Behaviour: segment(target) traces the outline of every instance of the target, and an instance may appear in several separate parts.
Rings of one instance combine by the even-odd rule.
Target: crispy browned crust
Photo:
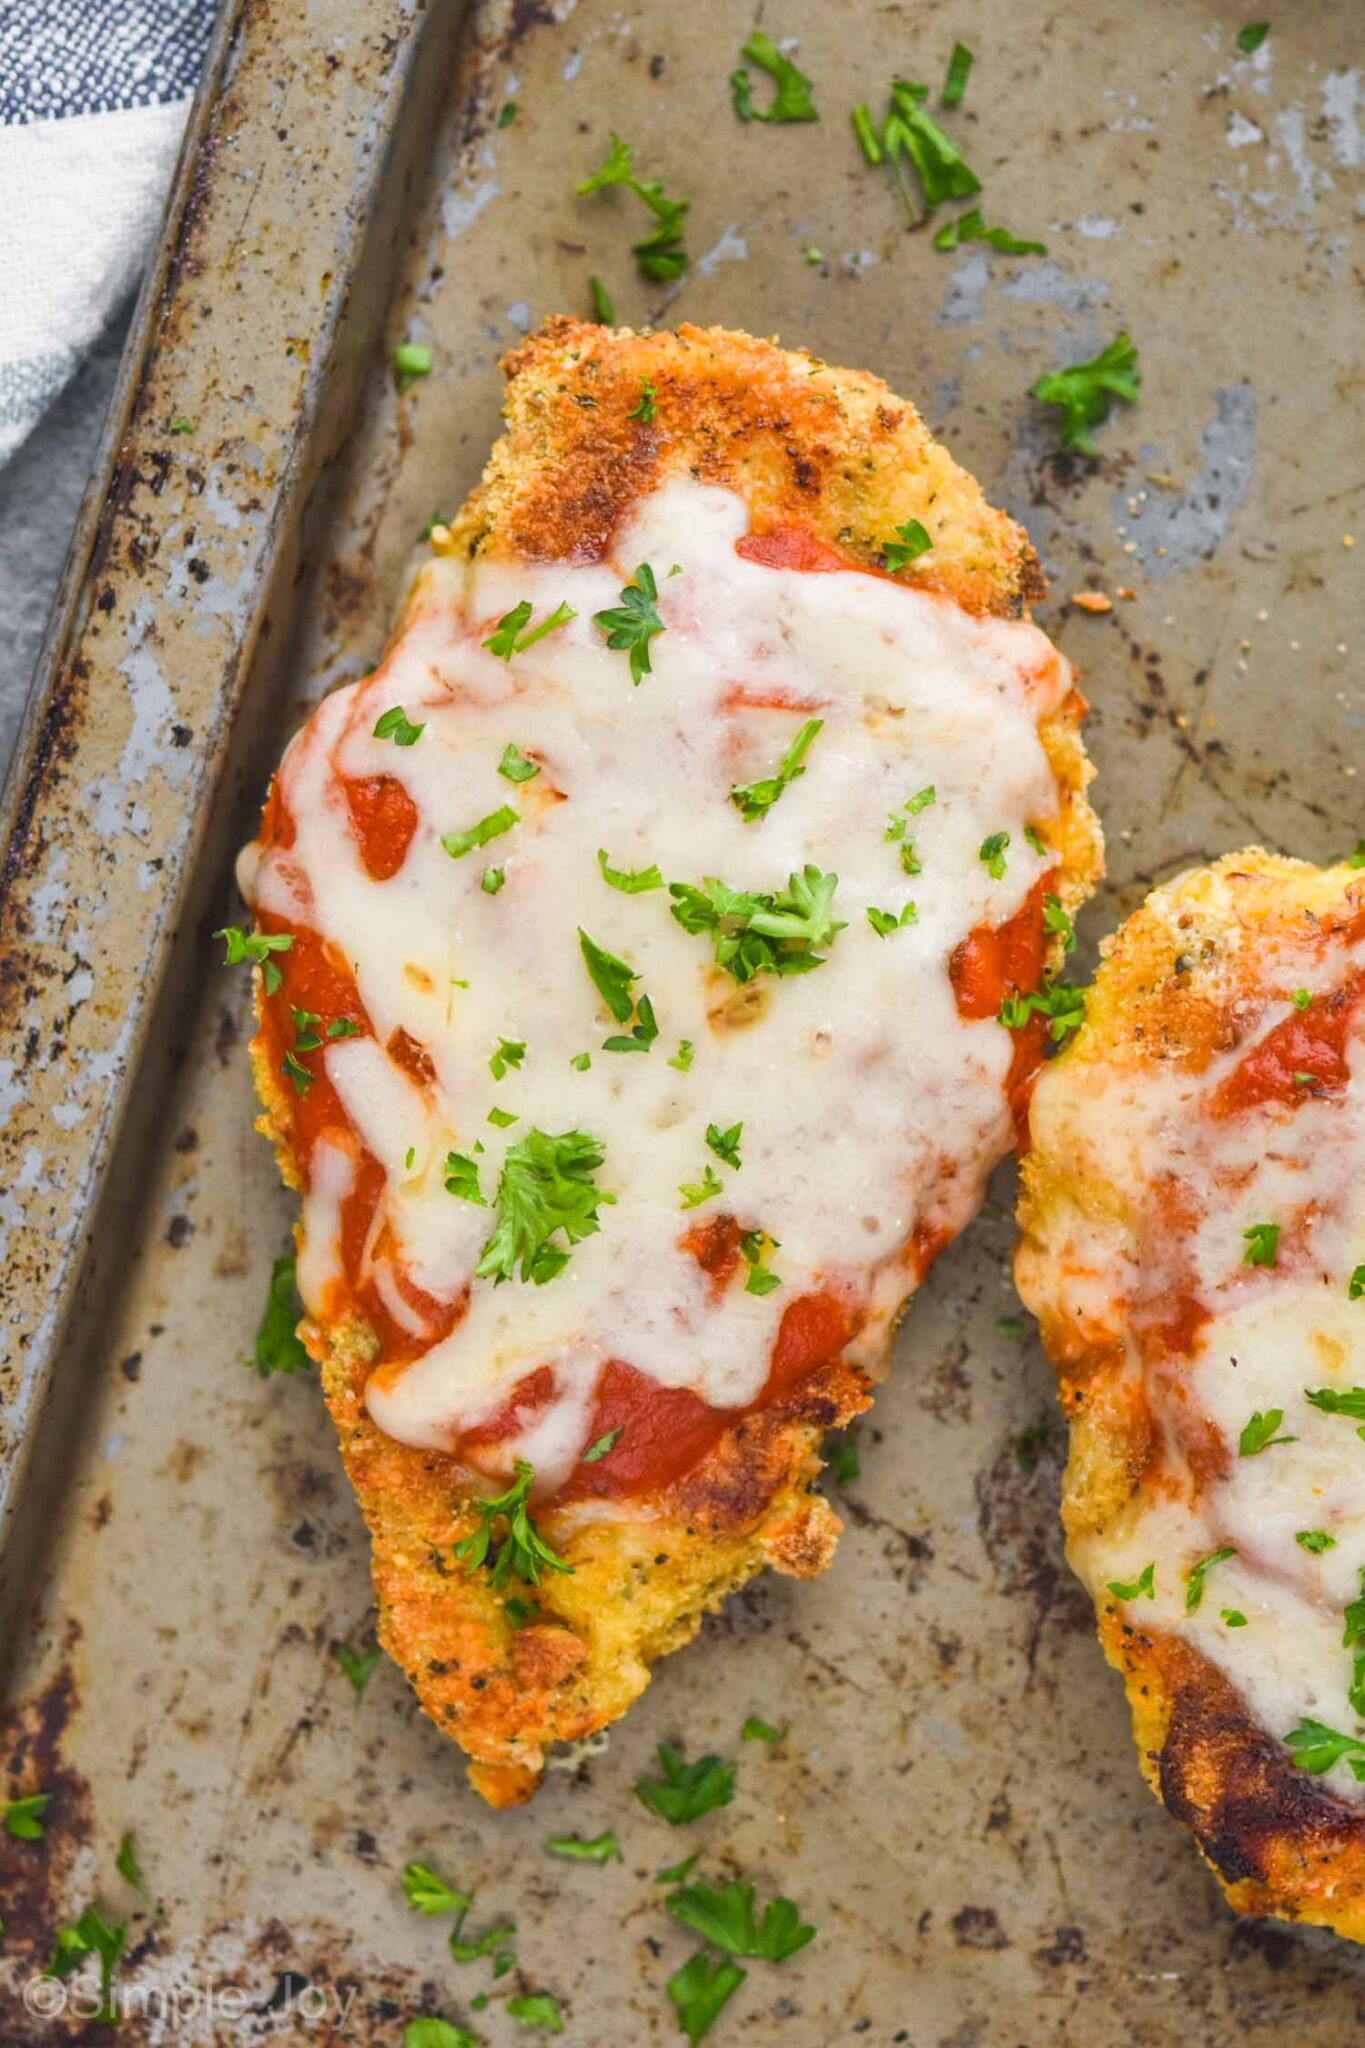
[[[551,319],[507,356],[507,430],[443,546],[457,551],[502,553],[530,561],[598,559],[609,551],[615,531],[635,501],[672,475],[740,489],[759,533],[798,522],[859,565],[878,566],[882,547],[909,518],[918,518],[935,540],[933,550],[902,572],[899,580],[941,591],[972,612],[1018,616],[1046,590],[1034,551],[1019,526],[987,503],[977,483],[929,435],[914,407],[869,373],[836,369],[803,352],[726,330],[695,328],[639,333],[559,317]],[[630,417],[640,406],[643,379],[654,388],[656,411],[649,423]]]
[[[467,1578],[452,1548],[474,1525],[466,1471],[449,1457],[404,1446],[378,1432],[362,1403],[373,1343],[365,1329],[305,1326],[351,1478],[371,1531],[382,1644],[403,1670],[427,1714],[469,1752],[472,1783],[495,1807],[517,1803],[535,1790],[547,1743],[585,1738],[613,1720],[646,1688],[653,1659],[690,1641],[705,1614],[767,1564],[801,1578],[825,1568],[841,1524],[813,1486],[824,1433],[853,1419],[871,1400],[866,1376],[839,1361],[814,1375],[782,1406],[738,1422],[687,1480],[625,1518],[593,1521],[572,1512],[537,1518],[574,1573],[545,1576],[537,1593],[543,1619],[517,1631],[483,1575]],[[932,571],[917,562],[904,580],[934,587],[974,611],[1018,615],[1042,586],[1026,538],[926,434],[914,410],[867,375],[830,370],[809,357],[719,330],[639,335],[554,319],[508,357],[508,428],[469,502],[435,547],[537,560],[599,556],[633,500],[670,472],[692,473],[741,491],[759,527],[798,523],[854,561],[873,559],[875,537],[916,516],[936,535]],[[1077,694],[1040,732],[1063,793],[1047,834],[1060,859],[1057,893],[1072,906],[1089,894],[1100,868],[1099,829],[1083,793],[1091,772],[1078,735],[1084,703]],[[255,1077],[286,1181],[298,1185],[281,1082],[257,1052]],[[658,415],[650,426],[626,417],[639,403],[642,375],[655,386]]]
[[[1111,1601],[1097,1601],[1099,1635],[1107,1658],[1123,1674],[1143,1775],[1170,1812],[1190,1830],[1236,1911],[1323,1924],[1352,1939],[1365,1941],[1365,1812],[1339,1799],[1293,1764],[1287,1750],[1254,1721],[1233,1684],[1197,1651],[1176,1637],[1135,1627]],[[1342,865],[1326,870],[1252,849],[1186,875],[1151,897],[1106,943],[1082,1029],[1048,1085],[1064,1085],[1067,1072],[1095,1062],[1110,1068],[1204,1067],[1215,1052],[1236,1047],[1265,996],[1282,992],[1276,973],[1276,950],[1286,943],[1332,946],[1359,934],[1365,917],[1365,875]],[[1069,1540],[1100,1534],[1127,1506],[1160,1458],[1157,1429],[1140,1389],[1124,1379],[1122,1350],[1112,1331],[1079,1319],[1066,1302],[1058,1254],[1067,1215],[1114,1213],[1125,1192],[1079,1181],[1072,1158],[1033,1150],[1022,1163],[1016,1272],[1058,1373],[1059,1398],[1072,1428],[1062,1513]]]

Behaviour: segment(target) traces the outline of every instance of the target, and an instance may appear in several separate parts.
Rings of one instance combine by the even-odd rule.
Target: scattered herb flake
[[[498,1496],[473,1500],[470,1504],[479,1520],[476,1528],[455,1546],[455,1555],[465,1566],[469,1576],[487,1563],[490,1586],[500,1589],[511,1575],[532,1586],[538,1585],[543,1567],[567,1575],[574,1569],[563,1561],[540,1534],[531,1519],[526,1505],[535,1470],[526,1460],[517,1459],[513,1484]],[[505,1521],[505,1531],[500,1541],[494,1542],[494,1523]]]
[[[1320,1555],[1331,1549],[1336,1547],[1336,1539],[1323,1530],[1303,1530],[1296,1532],[1295,1541],[1312,1555]]]
[[[291,1375],[309,1370],[310,1359],[296,1331],[305,1311],[297,1293],[295,1256],[290,1254],[273,1261],[265,1308],[257,1331],[252,1365],[263,1380],[277,1373]]]
[[[509,1069],[520,1069],[526,1052],[526,1042],[514,1041],[500,1036],[495,1050],[489,1060],[490,1073],[495,1080],[502,1080]]]
[[[576,1836],[562,1836],[550,1838],[545,1845],[549,1854],[567,1860],[604,1864],[611,1860],[624,1861],[615,1832],[607,1831],[594,1838],[587,1839]]]
[[[570,1247],[599,1230],[598,1207],[615,1202],[615,1196],[596,1187],[592,1177],[602,1164],[603,1154],[597,1140],[577,1130],[555,1135],[533,1128],[506,1152],[495,1199],[499,1219],[475,1269],[477,1278],[494,1277],[498,1284],[516,1277],[540,1286],[555,1277],[568,1262],[569,1250],[550,1241],[561,1234]]]
[[[653,864],[641,870],[622,870],[611,865],[606,850],[599,847],[597,857],[602,877],[609,886],[622,893],[631,894],[644,893],[664,887],[663,878],[657,865]]]
[[[510,805],[503,805],[464,831],[442,835],[440,844],[451,859],[459,859],[475,848],[483,846],[520,824],[517,811]]]
[[[962,244],[975,242],[985,244],[1000,254],[1010,256],[1047,255],[1047,246],[1039,241],[1019,238],[1001,226],[987,226],[980,208],[971,208],[946,223],[934,234],[934,247],[943,252],[954,250]]]
[[[577,194],[588,195],[618,184],[626,187],[649,208],[657,223],[654,229],[632,247],[642,274],[652,282],[673,282],[687,270],[689,259],[681,243],[690,202],[668,199],[659,179],[641,180],[634,173],[630,147],[613,132],[606,158],[597,171],[576,185]]]
[[[1155,1597],[1154,1583],[1155,1565],[1155,1560],[1144,1567],[1136,1580],[1121,1582],[1109,1582],[1107,1590],[1119,1600],[1131,1602],[1142,1596],[1153,1601]]]
[[[1274,1223],[1257,1223],[1241,1232],[1248,1248],[1243,1255],[1243,1264],[1255,1267],[1274,1267],[1277,1262],[1277,1249],[1281,1226]]]
[[[614,327],[616,319],[615,307],[605,284],[599,275],[593,274],[589,280],[589,286],[594,318],[601,324]]]
[[[395,705],[381,714],[373,729],[373,737],[381,739],[391,739],[397,746],[406,748],[414,745],[426,728],[425,723],[410,723],[401,705]]]
[[[787,1723],[779,1729],[757,1715],[751,1715],[746,1718],[741,1731],[741,1740],[746,1741],[757,1740],[772,1746],[779,1744],[785,1737],[788,1731]]]
[[[1235,1548],[1226,1545],[1211,1553],[1193,1565],[1188,1575],[1185,1605],[1186,1611],[1192,1613],[1198,1610],[1202,1601],[1205,1579],[1209,1571],[1218,1564],[1237,1555]]]
[[[523,2027],[538,2028],[556,2034],[565,2032],[565,2023],[557,2002],[551,1994],[541,1993],[514,1996],[506,2000],[505,2011]]]
[[[339,1642],[332,1645],[333,1654],[342,1672],[350,1683],[358,1697],[362,1696],[374,1672],[381,1660],[382,1652],[377,1646],[364,1650],[357,1650],[344,1643]]]
[[[1097,453],[1091,430],[1106,420],[1115,402],[1131,405],[1137,401],[1141,378],[1137,368],[1137,349],[1124,331],[1093,360],[1042,377],[1031,387],[1033,397],[1062,410],[1061,437],[1063,446],[1092,456]]]
[[[747,70],[738,67],[730,76],[733,110],[743,122],[799,123],[815,121],[820,118],[812,99],[812,83],[764,32],[755,30],[744,45],[741,54],[745,61],[768,73],[775,83],[775,95],[765,110],[753,105],[751,82]]]
[[[741,1966],[729,1960],[713,1957],[702,1948],[667,1981],[667,1994],[677,2009],[679,2025],[692,2048],[707,2034],[729,1999],[745,1980],[747,1974]]]
[[[639,421],[643,424],[651,424],[657,416],[656,386],[642,374],[639,379],[641,387],[641,393],[636,405],[626,416],[630,419]]]
[[[1268,35],[1270,24],[1265,21],[1245,24],[1239,31],[1236,39],[1239,50],[1248,55],[1254,54],[1261,46]]]
[[[419,342],[403,342],[395,348],[392,359],[396,385],[400,394],[405,393],[414,382],[430,374],[434,364],[433,351],[429,345]]]
[[[592,622],[605,636],[608,649],[628,652],[630,674],[634,685],[638,686],[645,675],[652,673],[650,641],[665,630],[657,609],[657,586],[653,570],[647,563],[637,566],[634,579],[621,590],[619,607],[601,611],[593,615]]]
[[[728,1805],[733,1798],[735,1767],[710,1753],[690,1763],[685,1762],[678,1748],[663,1742],[656,1748],[662,1775],[659,1779],[640,1777],[633,1787],[642,1804],[655,1816],[675,1826],[691,1823],[710,1811]]]
[[[37,1841],[43,1838],[42,1818],[50,1803],[52,1794],[37,1793],[0,1803],[0,1817],[5,1833],[13,1839],[23,1841]]]
[[[1245,1457],[1258,1454],[1275,1444],[1293,1443],[1299,1440],[1293,1436],[1281,1436],[1276,1434],[1283,1420],[1283,1411],[1279,1407],[1263,1412],[1256,1410],[1242,1429],[1239,1440],[1239,1455]]]
[[[674,918],[688,933],[712,935],[715,961],[740,984],[766,972],[780,976],[809,971],[824,963],[825,956],[814,949],[829,943],[846,924],[831,915],[838,878],[808,864],[800,874],[790,874],[786,891],[757,894],[733,889],[717,878],[706,877],[701,887],[676,882],[668,884]]]
[[[803,723],[789,747],[783,755],[773,776],[745,784],[732,785],[731,798],[746,822],[753,822],[765,815],[790,784],[805,773],[805,757],[823,725],[823,720],[816,718]]]
[[[578,614],[563,601],[535,627],[528,627],[533,608],[530,600],[523,599],[499,620],[494,632],[483,644],[484,648],[509,664],[514,655],[522,654],[544,637],[571,621]]]
[[[583,1454],[581,1463],[588,1464],[596,1463],[606,1457],[615,1446],[623,1433],[624,1425],[619,1425],[597,1438]]]
[[[955,42],[941,95],[942,104],[949,107],[957,106],[963,98],[974,59],[974,53],[961,42]]]
[[[690,1071],[696,1050],[692,1041],[684,1039],[680,1041],[678,1053],[666,1063],[670,1066],[682,1072]],[[1365,1274],[1365,1267],[1359,1270]]]
[[[898,538],[881,543],[882,566],[893,573],[901,571],[934,547],[933,539],[919,520],[912,518],[894,530]]]

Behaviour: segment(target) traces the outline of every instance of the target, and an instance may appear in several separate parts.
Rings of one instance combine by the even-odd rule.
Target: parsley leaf
[[[503,1494],[470,1502],[478,1518],[478,1526],[455,1546],[455,1556],[466,1565],[467,1576],[489,1562],[489,1585],[500,1588],[513,1575],[532,1586],[538,1585],[543,1567],[565,1575],[573,1571],[543,1539],[530,1518],[526,1503],[535,1470],[526,1460],[516,1460],[514,1482]],[[505,1521],[505,1534],[495,1545],[492,1527],[500,1519]]]
[[[294,946],[294,936],[290,934],[245,933],[240,927],[230,926],[217,931],[212,935],[225,941],[224,965],[230,966],[247,962],[261,965],[265,995],[273,995],[282,984],[282,972],[270,955],[289,951]]]
[[[639,977],[626,963],[602,948],[580,927],[579,932],[580,949],[592,980],[610,1013],[618,1023],[627,1024],[634,1014],[635,1021],[629,1036],[614,1035],[603,1041],[603,1049],[618,1052],[647,1052],[659,1034],[650,997],[642,996],[636,1002],[631,993],[631,986]]]
[[[647,995],[641,995],[636,1006],[635,1020],[628,1035],[612,1035],[603,1041],[603,1050],[621,1053],[647,1052],[655,1041],[659,1034],[651,1000]]]
[[[960,42],[955,42],[941,95],[942,104],[949,107],[958,105],[963,98],[974,59],[974,52]]]
[[[518,812],[511,805],[503,805],[464,831],[442,835],[440,842],[445,852],[453,859],[458,859],[477,847],[481,847],[519,824]]]
[[[1313,1390],[1305,1389],[1305,1399],[1322,1413],[1343,1415],[1358,1421],[1365,1420],[1365,1387],[1358,1386],[1346,1391],[1329,1388]]]
[[[426,728],[425,723],[409,723],[402,706],[394,706],[381,714],[373,730],[373,737],[381,739],[392,739],[395,745],[406,748],[414,745]]]
[[[919,520],[911,518],[895,529],[898,538],[881,544],[882,565],[890,572],[899,572],[934,547],[933,539]]]
[[[583,1453],[581,1463],[591,1464],[599,1461],[608,1455],[624,1432],[624,1425],[619,1425],[595,1440],[591,1446]]]
[[[871,166],[879,165],[883,160],[883,151],[879,135],[866,104],[862,103],[852,109],[850,117],[853,128],[865,161]]]
[[[1187,1612],[1195,1613],[1201,1605],[1206,1575],[1216,1565],[1237,1555],[1235,1548],[1226,1546],[1211,1553],[1196,1563],[1188,1574],[1185,1605]]]
[[[438,2017],[423,2016],[410,2019],[405,2023],[402,2038],[402,2048],[480,2048],[476,2037],[466,2029]]]
[[[895,913],[868,906],[866,914],[869,922],[878,936],[884,938],[899,929],[917,922],[917,908],[913,902],[907,902],[899,916]]]
[[[467,1912],[473,1903],[473,1894],[457,1891],[451,1887],[429,1866],[414,1861],[405,1867],[402,1876],[403,1889],[408,1905],[414,1910],[428,1916]]]
[[[1301,1012],[1305,1010],[1310,1006],[1312,999],[1310,992],[1305,988],[1296,988],[1292,993],[1291,999],[1295,1009]]]
[[[843,1436],[832,1436],[826,1440],[823,1453],[827,1469],[834,1484],[842,1488],[861,1477],[861,1469],[859,1452],[855,1439]]]
[[[735,1768],[712,1753],[686,1764],[678,1748],[661,1742],[656,1749],[663,1777],[656,1779],[641,1777],[633,1787],[642,1804],[655,1816],[675,1826],[691,1823],[710,1811],[728,1805],[733,1797]]]
[[[707,2034],[729,1999],[745,1980],[747,1972],[735,1962],[712,1957],[704,1950],[699,1950],[667,1982],[667,1993],[677,2009],[679,2025],[692,2048]]]
[[[589,286],[595,320],[604,325],[614,326],[616,318],[615,307],[603,280],[594,273],[589,280]]]
[[[1348,1280],[1347,1291],[1348,1299],[1353,1301],[1361,1299],[1365,1294],[1365,1264],[1356,1266]]]
[[[921,188],[925,219],[948,199],[971,197],[982,189],[979,180],[953,142],[923,108],[929,90],[921,84],[897,80],[891,86],[891,107],[881,131],[881,143],[907,211],[913,219],[915,212],[903,165],[909,162]]]
[[[1331,1549],[1336,1547],[1336,1539],[1323,1530],[1304,1530],[1296,1532],[1295,1541],[1312,1555],[1320,1555]]]
[[[5,1833],[13,1839],[23,1841],[39,1841],[43,1836],[42,1818],[50,1803],[52,1795],[39,1793],[0,1803],[0,1817]]]
[[[394,349],[392,360],[396,384],[399,394],[406,392],[413,382],[430,374],[434,363],[433,351],[428,344],[417,342],[403,342]]]
[[[595,612],[591,622],[605,635],[608,649],[628,652],[632,683],[638,687],[644,675],[652,673],[649,641],[665,630],[657,609],[657,586],[653,570],[647,563],[637,566],[634,580],[622,589],[620,607]]]
[[[1296,1442],[1298,1438],[1291,1436],[1280,1436],[1276,1434],[1283,1420],[1283,1411],[1279,1408],[1273,1408],[1265,1412],[1255,1411],[1241,1432],[1239,1442],[1239,1455],[1244,1457],[1258,1454],[1275,1444]]]
[[[147,1889],[139,1864],[132,1832],[125,1832],[121,1839],[115,1862],[116,1869],[126,1882],[147,1897]]]
[[[829,943],[846,924],[832,916],[832,904],[838,878],[808,864],[800,874],[790,874],[786,891],[757,893],[734,890],[714,876],[705,878],[701,887],[676,882],[668,884],[674,918],[688,933],[712,935],[716,963],[742,984],[764,972],[780,976],[809,971],[825,961],[815,948]]]
[[[1072,920],[1055,894],[1048,892],[1043,897],[1043,922],[1045,931],[1061,937],[1063,954],[1069,954],[1075,950],[1076,939]]]
[[[682,1206],[686,1209],[694,1208],[713,1198],[721,1192],[722,1183],[708,1162],[704,1165],[703,1180],[699,1183],[679,1185],[679,1192],[684,1198]]]
[[[1078,1029],[1084,1020],[1086,997],[1086,989],[1061,981],[1046,981],[1040,990],[1025,992],[1015,991],[1003,998],[997,1020],[1012,1030],[1023,1029],[1034,1014],[1049,1018],[1049,1037],[1057,1043],[1070,1032]]]
[[[1254,1224],[1243,1231],[1242,1235],[1248,1247],[1243,1256],[1242,1264],[1257,1267],[1274,1267],[1277,1262],[1277,1250],[1280,1226],[1273,1223]]]
[[[741,54],[744,59],[769,74],[775,82],[776,92],[766,111],[753,106],[750,76],[744,68],[735,69],[730,78],[734,111],[741,120],[780,123],[810,122],[820,119],[811,97],[812,81],[801,72],[792,61],[781,53],[765,33],[755,30],[744,45]]]
[[[624,1861],[615,1832],[607,1831],[595,1838],[587,1839],[576,1836],[563,1836],[551,1838],[545,1844],[547,1853],[566,1860],[583,1861],[604,1864],[610,1860]]]
[[[1018,238],[1000,226],[986,227],[980,208],[971,208],[944,224],[934,235],[934,246],[941,251],[950,251],[965,243],[978,242],[990,247],[998,253],[1013,256],[1048,253],[1046,244],[1036,241]]]
[[[502,1080],[509,1069],[520,1069],[526,1050],[526,1043],[499,1037],[495,1051],[489,1060],[490,1073],[495,1080]]]
[[[1233,1628],[1247,1626],[1247,1616],[1241,1611],[1225,1607],[1220,1610],[1220,1618],[1228,1628]]]
[[[509,742],[501,758],[497,772],[513,783],[520,784],[536,777],[541,772],[539,764],[525,756],[514,743]]]
[[[777,1241],[770,1238],[761,1229],[745,1232],[740,1240],[740,1249],[743,1257],[750,1268],[745,1288],[746,1293],[761,1297],[766,1295],[782,1284],[779,1276],[764,1267],[762,1261],[767,1251],[778,1248]]]
[[[783,1740],[788,1731],[786,1725],[778,1728],[757,1716],[751,1715],[746,1718],[741,1731],[741,1741],[758,1740],[771,1745],[777,1745]]]
[[[333,1654],[341,1670],[355,1691],[357,1697],[362,1696],[383,1655],[378,1646],[361,1651],[339,1641],[332,1646]]]
[[[742,1122],[738,1122],[724,1131],[714,1123],[708,1123],[705,1135],[706,1144],[720,1161],[735,1170],[740,1168],[739,1144],[742,1130]]]
[[[489,865],[483,870],[480,887],[482,892],[490,896],[496,896],[504,886],[506,878],[506,870],[504,866]]]
[[[1269,22],[1257,22],[1244,25],[1239,31],[1236,39],[1239,50],[1247,55],[1254,54],[1260,47],[1269,33]]]
[[[627,419],[638,420],[643,424],[651,424],[657,415],[656,388],[646,376],[640,375],[641,393],[636,405],[627,415]]]
[[[695,1052],[693,1041],[684,1039],[680,1041],[678,1053],[666,1063],[670,1066],[682,1072],[688,1072],[692,1065]]]
[[[791,783],[805,773],[805,757],[824,722],[818,718],[805,721],[782,757],[775,775],[749,783],[732,785],[731,798],[746,822],[752,822],[764,816]]]
[[[1005,849],[1010,845],[1010,834],[1005,830],[990,835],[981,843],[978,856],[990,876],[997,881],[1003,879],[1006,871]]]
[[[495,1105],[489,1111],[486,1119],[488,1123],[503,1129],[508,1128],[519,1120],[516,1114],[505,1111]]]
[[[566,603],[562,602],[536,626],[527,631],[533,608],[530,600],[524,599],[500,619],[494,633],[482,644],[486,649],[509,664],[514,656],[523,653],[542,638],[575,618],[578,614]]]
[[[615,1202],[615,1195],[597,1189],[592,1178],[603,1162],[599,1141],[577,1130],[555,1135],[534,1128],[506,1151],[495,1198],[498,1221],[475,1270],[478,1277],[494,1277],[498,1284],[515,1277],[541,1286],[557,1275],[568,1262],[569,1252],[550,1241],[561,1232],[570,1247],[599,1230],[598,1206]]]
[[[1131,1602],[1142,1596],[1154,1601],[1155,1596],[1154,1583],[1155,1565],[1155,1560],[1144,1567],[1137,1579],[1125,1582],[1109,1582],[1107,1590],[1119,1600]]]
[[[100,2010],[89,2016],[96,2025],[116,2025],[118,2018],[111,1999],[113,1976],[125,1946],[128,1928],[126,1921],[110,1928],[94,1906],[86,1909],[74,1926],[63,1927],[58,1931],[53,1955],[46,1972],[49,1976],[64,1978],[70,1975],[88,1955],[97,1955],[100,1970]]]
[[[487,1201],[479,1186],[477,1162],[471,1157],[452,1150],[448,1153],[443,1170],[444,1186],[449,1194],[487,1208]]]
[[[295,1258],[291,1253],[273,1262],[266,1303],[256,1336],[253,1363],[260,1377],[264,1379],[276,1373],[291,1375],[309,1369],[309,1357],[297,1334],[297,1327],[305,1311],[297,1295]]]
[[[505,2011],[522,2026],[539,2028],[558,2035],[565,2031],[565,2023],[556,2000],[551,1994],[521,1994],[506,2000]]]
[[[1353,1774],[1358,1780],[1365,1781],[1365,1740],[1338,1731],[1310,1717],[1303,1717],[1297,1726],[1283,1738],[1285,1746],[1290,1752],[1296,1765],[1311,1775],[1322,1775],[1343,1758],[1347,1759]]]
[[[653,282],[673,282],[687,270],[689,259],[681,244],[689,202],[667,199],[659,179],[641,180],[634,174],[631,149],[613,131],[607,156],[597,171],[579,183],[575,189],[580,196],[623,184],[653,212],[657,225],[648,235],[632,246],[641,273]]]
[[[1091,430],[1107,419],[1115,402],[1135,404],[1142,378],[1137,370],[1137,349],[1124,331],[1097,358],[1042,377],[1031,387],[1033,397],[1062,410],[1061,445],[1093,456],[1097,453]]]
[[[663,887],[663,878],[657,865],[653,864],[641,870],[631,871],[618,869],[611,865],[605,849],[599,849],[597,857],[603,880],[612,888],[627,894],[645,893]]]
[[[756,1917],[754,1887],[732,1880],[717,1888],[698,1881],[670,1894],[665,1902],[672,1915],[711,1944],[732,1956],[755,1957],[779,1963],[799,1951],[815,1938],[815,1927],[803,1924],[793,1902],[783,1897],[774,1898],[765,1909],[760,1922]]]

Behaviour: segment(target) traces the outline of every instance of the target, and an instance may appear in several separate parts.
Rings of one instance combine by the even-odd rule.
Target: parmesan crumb
[[[1112,601],[1106,593],[1100,591],[1084,590],[1072,594],[1070,602],[1074,608],[1092,614],[1103,614],[1112,611]]]

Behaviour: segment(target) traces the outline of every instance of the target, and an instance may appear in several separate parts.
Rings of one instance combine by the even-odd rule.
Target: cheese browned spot
[[[1251,850],[1161,888],[1111,941],[1078,1039],[1041,1080],[1031,1104],[1016,1277],[1056,1363],[1073,1432],[1065,1511],[1070,1559],[1096,1599],[1105,1649],[1127,1678],[1144,1768],[1168,1805],[1188,1823],[1240,1909],[1317,1920],[1365,1938],[1365,1785],[1351,1764],[1365,1757],[1365,1610],[1351,1614],[1365,1584],[1365,1293],[1356,1274],[1365,1259],[1365,878],[1347,866],[1323,871]]]
[[[374,1530],[384,1632],[430,1710],[481,1762],[480,1787],[500,1801],[529,1789],[546,1740],[589,1733],[641,1689],[650,1658],[691,1634],[701,1610],[767,1560],[801,1573],[827,1562],[836,1523],[808,1485],[820,1432],[864,1406],[904,1298],[978,1204],[986,1175],[1010,1143],[1040,1039],[996,1022],[1000,999],[1045,971],[1044,891],[1077,902],[1095,859],[1071,669],[1032,624],[966,606],[930,579],[870,573],[813,519],[757,523],[746,489],[737,392],[723,477],[664,447],[667,394],[695,433],[732,337],[617,337],[638,391],[642,348],[661,395],[645,461],[619,467],[620,502],[608,536],[554,553],[498,543],[498,493],[514,491],[520,517],[552,449],[490,464],[490,480],[419,576],[382,666],[326,699],[286,753],[241,881],[262,927],[292,937],[278,991],[262,998],[256,1067],[288,1174],[304,1188],[299,1278],[348,1462]],[[510,1627],[499,1590],[452,1559],[477,1493],[503,1487],[519,1458],[536,1468],[532,1513],[573,1571],[543,1578],[530,1626]],[[489,1240],[511,1212],[507,1182],[550,1153],[588,1161],[580,1230],[554,1232],[539,1258],[490,1271]],[[747,900],[788,896],[783,974],[762,950],[733,973],[690,911],[717,877]],[[927,443],[945,515],[943,583],[964,548],[1016,562],[1010,531]],[[594,620],[653,582],[658,621],[641,674]],[[769,777],[810,719],[821,727],[777,799],[748,819],[731,790]],[[604,399],[619,387],[610,342],[592,333],[600,433],[625,432]],[[319,1018],[302,1088],[279,1077],[299,1012]],[[518,653],[497,623],[524,606],[528,624],[564,620]],[[647,873],[701,896],[609,886],[611,871]],[[543,360],[531,346],[511,392],[514,419]],[[818,965],[790,952],[815,902]],[[991,872],[977,849],[1003,832],[1008,857]],[[868,908],[895,912],[896,929],[879,936]]]

